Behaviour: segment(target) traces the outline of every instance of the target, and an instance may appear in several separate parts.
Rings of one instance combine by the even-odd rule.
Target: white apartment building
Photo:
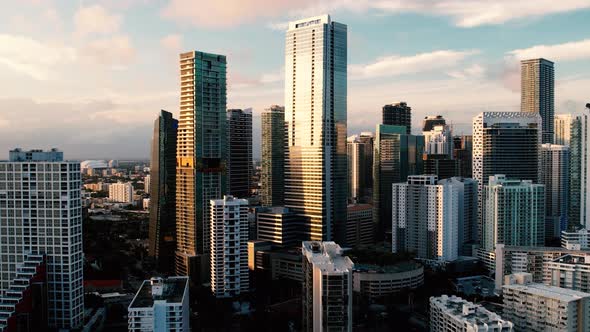
[[[133,203],[133,187],[131,182],[124,183],[120,182],[118,183],[114,183],[109,186],[109,200],[113,202],[126,203]]]
[[[508,275],[521,272],[526,272],[532,274],[533,282],[548,285],[552,285],[552,274],[549,265],[556,260],[563,256],[568,254],[586,257],[585,259],[590,259],[590,250],[585,250],[581,251],[555,247],[506,246],[502,244],[497,244],[495,253],[496,261],[495,279],[497,292],[501,291],[505,276]]]
[[[458,258],[459,189],[455,183],[449,182],[437,184],[437,175],[409,175],[407,183],[396,183],[392,185],[392,252],[414,252],[417,258],[439,261],[452,261]]]
[[[482,306],[473,303],[456,296],[452,296],[442,295],[441,297],[430,297],[430,332],[512,332],[513,330],[513,324],[509,321],[504,319],[497,314],[488,310]]]
[[[144,192],[148,194],[150,193],[151,178],[151,174],[150,176],[149,174],[144,177]]]
[[[483,219],[482,232],[482,246],[478,255],[490,270],[495,270],[494,256],[496,244],[502,244],[516,246],[543,246],[545,238],[545,187],[540,184],[534,184],[529,180],[508,180],[505,175],[490,176],[488,185],[484,186],[482,214]]]
[[[521,273],[514,275],[506,276],[505,284],[502,288],[504,308],[503,317],[511,321],[516,331],[539,332],[551,331],[586,332],[590,330],[590,294],[578,291],[540,284],[532,282],[532,276],[527,273]]]
[[[153,278],[144,281],[128,308],[128,331],[133,332],[190,332],[189,281],[188,277],[169,277],[167,278]]]
[[[237,199],[227,194],[223,199],[210,200],[210,263],[211,293],[218,298],[231,298],[248,291],[249,287],[248,260],[248,201],[244,199]]]
[[[352,331],[352,300],[353,296],[352,281],[353,264],[349,257],[343,256],[341,247],[334,242],[304,241],[302,245],[303,263],[303,331],[307,332],[336,331]]]
[[[0,265],[0,295],[5,295],[10,283],[17,275],[17,271],[22,270],[25,258],[32,255],[45,255],[47,268],[48,325],[54,329],[75,329],[82,326],[84,305],[82,276],[83,270],[82,235],[81,180],[80,163],[73,161],[63,161],[63,153],[56,150],[45,152],[41,150],[24,151],[17,149],[10,152],[10,160],[0,162],[0,256],[2,261]]]
[[[590,230],[586,229],[582,229],[575,231],[569,231],[565,230],[561,232],[561,247],[572,250],[586,250],[590,249],[589,239],[590,237]]]
[[[551,285],[553,286],[575,290],[590,293],[590,255],[580,254],[582,253],[576,254],[571,253],[563,256],[547,264],[547,267],[551,274]]]

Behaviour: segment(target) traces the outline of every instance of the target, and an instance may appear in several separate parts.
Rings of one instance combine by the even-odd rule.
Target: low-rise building
[[[120,182],[118,183],[114,183],[109,186],[109,200],[113,202],[128,203],[134,203],[134,192],[133,187],[131,182],[124,183]]]
[[[512,322],[516,331],[538,332],[553,331],[569,331],[584,332],[590,330],[590,294],[582,292],[532,282],[532,276],[528,273],[521,273],[507,276],[503,289],[504,317]]]
[[[424,268],[421,264],[411,261],[400,263],[393,265],[381,266],[369,264],[355,264],[353,272],[353,291],[360,294],[364,298],[373,299],[385,296],[399,292],[405,289],[414,289],[424,285]]]
[[[153,278],[150,280],[145,280],[128,308],[128,331],[133,332],[142,332],[146,331],[163,332],[170,331],[187,332],[190,330],[189,321],[190,316],[189,304],[188,277],[169,277],[165,279],[159,278]]]
[[[441,297],[430,297],[430,332],[482,332],[486,331],[503,332],[513,332],[513,324],[509,321],[504,319],[499,315],[481,306],[465,300],[459,297],[443,295]]]
[[[580,229],[575,231],[568,231],[566,230],[561,232],[561,247],[572,250],[586,250],[590,249],[589,242],[590,234],[590,230],[584,229]]]

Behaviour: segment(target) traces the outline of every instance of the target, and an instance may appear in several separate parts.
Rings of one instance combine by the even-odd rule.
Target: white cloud
[[[28,37],[4,34],[0,34],[0,63],[16,71],[27,75],[38,80],[44,80],[48,79],[53,71],[53,67],[57,65],[70,62],[76,60],[76,53],[75,49],[64,45],[50,44],[43,43]]]
[[[351,79],[362,79],[391,76],[399,76],[399,75],[433,71],[452,67],[458,64],[466,58],[479,52],[475,50],[464,51],[444,50],[435,51],[408,56],[393,55],[382,57],[371,63],[359,65],[359,64],[349,66],[349,72]]]
[[[117,32],[120,28],[121,20],[120,16],[109,12],[103,7],[99,5],[94,5],[80,8],[74,15],[74,22],[76,29],[76,33],[82,36],[92,34],[109,34]]]
[[[182,47],[182,39],[183,41],[182,35],[176,34],[170,34],[160,39],[160,45],[165,49],[168,51],[173,52],[179,52],[179,51]]]
[[[484,78],[486,72],[486,68],[478,64],[474,64],[464,69],[454,70],[447,73],[450,77],[458,79],[479,79]]]
[[[569,42],[561,44],[547,45],[539,45],[523,49],[517,49],[507,53],[515,57],[519,60],[543,57],[553,61],[561,61],[576,60],[590,58],[590,39],[585,39],[585,40]]]
[[[86,44],[81,48],[80,53],[83,57],[90,60],[95,63],[110,66],[116,68],[130,64],[135,58],[136,54],[135,50],[132,46],[128,36],[122,35],[116,35],[109,38],[100,39],[92,41]]]

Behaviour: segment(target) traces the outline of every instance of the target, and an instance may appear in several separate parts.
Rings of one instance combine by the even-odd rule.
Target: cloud
[[[178,34],[170,34],[160,39],[160,45],[165,49],[168,51],[178,53],[180,49],[181,51],[182,45],[182,39],[183,41],[182,35]]]
[[[445,50],[436,51],[408,56],[393,55],[382,57],[371,63],[359,65],[359,64],[349,66],[350,79],[364,79],[390,76],[388,77],[438,70],[455,66],[468,57],[479,52],[476,50],[463,51]]]
[[[127,36],[123,35],[116,35],[111,37],[102,39],[94,40],[84,45],[80,50],[81,56],[98,64],[111,66],[116,68],[130,64],[136,58],[136,52]]]
[[[543,57],[553,61],[566,61],[590,58],[590,39],[585,39],[585,40],[569,42],[561,44],[547,45],[539,45],[523,49],[517,49],[507,53],[519,60]]]
[[[8,67],[16,71],[29,76],[37,80],[47,80],[52,74],[54,66],[74,61],[77,57],[75,49],[70,47],[56,44],[43,43],[28,37],[4,34],[0,34],[0,64]]]
[[[321,14],[342,11],[357,13],[369,13],[393,15],[403,13],[415,13],[423,15],[432,15],[450,18],[456,26],[467,28],[488,25],[496,25],[521,19],[535,18],[582,9],[590,8],[590,3],[586,0],[538,0],[534,1],[526,0],[496,0],[492,3],[488,0],[332,0],[313,1],[309,0],[292,1],[288,0],[276,0],[271,2],[264,0],[254,0],[248,1],[234,0],[210,2],[187,0],[173,0],[162,10],[162,15],[169,19],[196,26],[217,28],[234,26],[252,22],[258,19],[281,17],[286,15],[292,19]],[[286,28],[285,22],[266,24],[269,28],[282,30]]]
[[[110,13],[103,7],[99,5],[94,5],[80,8],[74,15],[74,22],[77,34],[83,36],[93,34],[111,34],[116,32],[119,30],[121,23],[121,17],[118,15]]]
[[[453,78],[466,80],[473,79],[480,79],[485,77],[487,70],[485,67],[479,64],[474,64],[464,69],[456,70],[451,71],[446,74]]]

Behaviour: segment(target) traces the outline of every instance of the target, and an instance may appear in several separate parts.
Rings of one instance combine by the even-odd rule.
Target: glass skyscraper
[[[411,134],[411,107],[408,106],[406,102],[400,102],[391,104],[384,105],[382,109],[382,124],[387,125],[406,126],[406,134]]]
[[[176,274],[192,276],[192,281],[196,282],[207,276],[209,245],[209,200],[222,198],[226,191],[227,144],[226,137],[226,56],[195,51],[180,54],[180,65],[181,87],[179,128],[177,133],[176,214],[177,251],[176,256]]]
[[[176,247],[175,235],[176,231],[175,213],[176,205],[176,146],[178,121],[174,119],[172,113],[163,110],[155,121],[152,145],[150,171],[150,203],[149,207],[150,213],[149,236],[149,255],[156,259],[158,268],[166,273],[173,270],[174,255]]]
[[[261,160],[261,204],[264,206],[282,206],[284,203],[284,176],[285,142],[285,120],[284,107],[274,105],[262,112],[261,119],[262,123],[261,128],[262,141],[261,150],[262,159]]]
[[[228,150],[228,184],[229,186],[228,193],[237,198],[247,198],[251,195],[253,171],[252,154],[252,109],[230,109],[227,110]]]
[[[554,136],[554,63],[545,59],[540,58],[521,61],[521,112],[535,112],[539,113],[542,119],[542,143],[553,143]]]
[[[286,37],[285,64],[285,120],[287,127],[287,141],[285,167],[285,206],[304,218],[303,238],[311,240],[335,240],[340,243],[344,242],[345,232],[347,199],[347,153],[346,148],[347,126],[347,29],[346,25],[332,21],[328,15],[324,15],[290,22]]]

